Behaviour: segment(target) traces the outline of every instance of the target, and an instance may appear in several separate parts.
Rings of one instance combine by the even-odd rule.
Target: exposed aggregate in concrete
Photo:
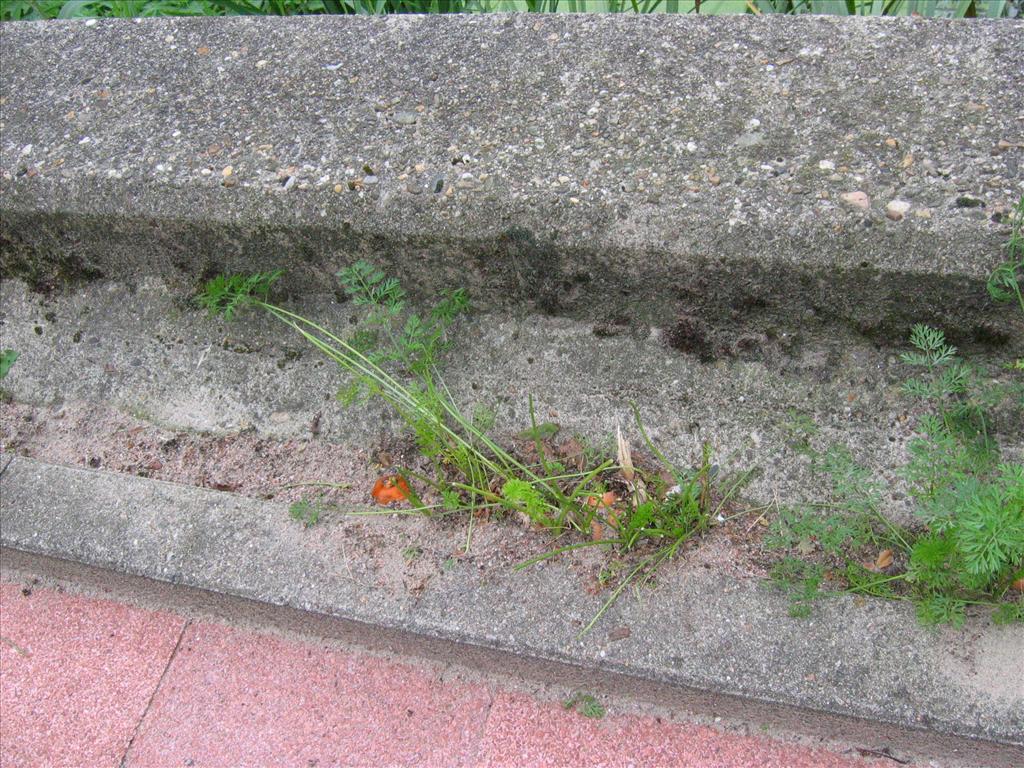
[[[484,308],[523,309],[594,320],[611,316],[673,330],[685,349],[718,358],[745,334],[772,334],[815,319],[825,332],[836,323],[891,344],[916,320],[942,325],[962,341],[1017,336],[1011,314],[993,309],[980,290],[1007,232],[1006,211],[1022,191],[1024,74],[1006,63],[1024,58],[1019,25],[984,21],[965,23],[903,19],[534,17],[501,15],[372,19],[202,19],[6,25],[0,32],[6,66],[0,84],[0,174],[4,269],[44,286],[101,274],[117,279],[155,273],[191,283],[203,272],[289,266],[294,289],[327,288],[338,262],[371,255],[426,296],[454,281],[469,287]]]
[[[982,286],[1007,236],[1006,212],[1024,185],[1024,70],[1005,65],[1024,57],[1019,25],[881,20],[498,17],[164,21],[0,25],[0,266],[5,277],[2,299],[3,343],[23,353],[5,385],[21,405],[4,407],[5,429],[18,414],[103,405],[164,429],[211,433],[244,448],[323,434],[318,457],[359,456],[340,473],[358,482],[395,426],[381,410],[341,411],[333,401],[338,374],[262,317],[231,327],[199,316],[185,301],[201,278],[218,271],[288,267],[282,301],[342,329],[354,315],[335,295],[334,271],[363,255],[403,278],[417,300],[449,287],[468,287],[480,313],[461,325],[446,374],[461,402],[494,404],[500,430],[522,429],[528,392],[562,428],[601,439],[637,400],[651,431],[675,460],[692,461],[703,439],[714,442],[725,470],[763,466],[748,490],[754,498],[806,499],[822,490],[789,443],[790,410],[818,421],[820,446],[841,441],[895,490],[884,502],[894,516],[908,512],[896,475],[919,413],[895,391],[907,372],[894,357],[912,322],[932,322],[984,362],[1022,354],[1024,327],[1014,310],[992,307]],[[683,683],[956,732],[1021,741],[1024,695],[1008,669],[1021,657],[1020,636],[985,625],[976,636],[927,635],[900,606],[840,601],[808,626],[788,621],[783,598],[720,568],[706,572],[698,559],[665,577],[654,612],[642,599],[615,606],[608,625],[640,627],[622,644],[572,639],[602,598],[571,588],[562,564],[506,579],[494,568],[449,556],[462,532],[445,531],[428,568],[406,564],[400,548],[425,530],[339,525],[313,547],[277,505],[18,461],[6,476],[5,543],[289,605]],[[524,543],[485,531],[497,566],[522,554]],[[1024,428],[1011,417],[998,423],[1007,456],[1020,458]],[[368,554],[370,577],[345,552],[359,542]],[[52,517],[54,503],[84,515]],[[836,632],[870,641],[851,648]]]

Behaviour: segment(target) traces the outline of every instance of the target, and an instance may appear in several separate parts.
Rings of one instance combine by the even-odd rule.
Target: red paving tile
[[[208,767],[447,766],[573,766],[651,766],[679,768],[803,768],[870,768],[866,761],[758,737],[724,734],[710,728],[628,715],[593,720],[522,694],[499,691],[493,696],[486,685],[442,681],[423,668],[208,623],[195,623],[184,630],[183,618],[40,589],[23,598],[18,585],[0,584],[0,766],[116,767],[135,733],[124,763],[132,768]]]
[[[527,766],[531,768],[574,766],[640,766],[683,768],[861,768],[872,768],[871,764],[859,758],[847,759],[828,751],[778,743],[767,738],[724,734],[704,726],[661,722],[651,717],[619,716],[591,719],[555,704],[539,702],[521,694],[499,693],[495,699],[479,749],[479,765],[491,768]]]
[[[68,596],[41,588],[23,596],[20,585],[0,584],[0,765],[4,768],[51,766],[71,768],[117,766],[171,656],[185,621],[178,616],[134,609],[116,603]]]
[[[482,732],[490,696],[486,686],[442,683],[423,670],[363,655],[332,651],[211,624],[199,624],[189,627],[129,755],[127,765],[136,768],[163,766],[381,766],[461,766]]]

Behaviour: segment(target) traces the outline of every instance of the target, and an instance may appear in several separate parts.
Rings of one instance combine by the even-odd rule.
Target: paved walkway
[[[402,663],[351,650],[339,650],[118,603],[0,583],[0,764],[3,768],[57,766],[80,768],[171,766],[519,766],[772,766],[829,768],[873,766],[863,759],[756,737],[722,733],[707,727],[624,713],[591,720],[552,701],[543,701],[487,683],[448,679],[416,662]]]

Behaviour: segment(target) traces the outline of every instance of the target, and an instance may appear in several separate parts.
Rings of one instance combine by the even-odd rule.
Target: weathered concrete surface
[[[670,458],[685,467],[697,464],[703,443],[709,442],[724,473],[755,471],[743,494],[757,504],[779,498],[785,503],[830,500],[821,475],[812,474],[809,458],[793,448],[799,422],[813,422],[813,448],[824,451],[836,443],[851,447],[855,459],[886,485],[882,508],[905,522],[915,521],[900,470],[908,461],[907,445],[916,435],[924,404],[900,393],[900,383],[915,374],[892,350],[879,350],[848,329],[825,340],[810,339],[800,330],[712,364],[667,348],[660,337],[646,329],[606,324],[596,327],[567,318],[532,317],[517,320],[499,312],[461,318],[452,330],[453,347],[441,357],[440,372],[467,415],[482,406],[494,412],[496,436],[515,434],[530,425],[529,399],[532,395],[541,419],[559,422],[565,435],[577,434],[599,446],[606,443],[619,421],[638,446],[641,438],[632,425],[631,402],[638,405],[648,431]],[[185,304],[164,280],[151,277],[129,284],[98,280],[71,291],[42,296],[11,279],[0,288],[0,331],[4,345],[22,353],[2,386],[16,401],[72,410],[102,404],[164,428],[227,435],[249,430],[272,439],[310,439],[314,420],[319,438],[347,446],[366,464],[405,430],[399,419],[379,400],[345,409],[334,398],[348,378],[292,330],[262,313],[248,312],[227,324]],[[302,296],[286,306],[344,334],[360,313],[331,295]],[[1006,461],[1024,459],[1024,408],[1003,407],[992,423]],[[972,362],[991,362],[994,376],[1005,359],[1005,348],[990,360],[971,354]]]
[[[187,306],[199,278],[217,271],[288,267],[280,300],[334,328],[344,329],[355,311],[334,297],[336,269],[366,256],[402,278],[418,300],[450,287],[467,287],[479,312],[461,326],[445,375],[461,404],[494,404],[502,431],[524,427],[527,392],[565,429],[600,439],[636,400],[650,429],[673,458],[686,461],[709,439],[726,469],[766,468],[749,488],[752,498],[798,501],[822,489],[788,445],[790,410],[819,422],[821,447],[838,440],[885,480],[900,466],[918,414],[895,390],[908,373],[891,348],[919,320],[942,327],[977,360],[1000,363],[1024,350],[1024,325],[1012,308],[991,307],[982,286],[1009,232],[1001,209],[1021,193],[1024,73],[1004,65],[1024,53],[1019,25],[820,19],[477,18],[142,21],[0,26],[0,267],[38,289],[83,285],[40,294],[5,278],[0,306],[4,344],[23,353],[4,386],[18,401],[112,405],[177,428],[301,437],[319,412],[324,437],[364,448],[393,425],[378,411],[342,412],[332,404],[337,372],[263,317],[226,327]],[[568,588],[562,565],[519,574],[477,571],[461,561],[419,596],[365,590],[346,527],[300,536],[280,507],[130,478],[49,468],[18,460],[3,477],[3,542],[11,546],[408,631],[691,686],[1020,743],[1022,706],[1013,666],[1021,656],[1019,631],[982,626],[979,634],[930,634],[899,604],[836,602],[809,625],[786,619],[784,598],[723,572],[681,568],[668,574],[656,601],[628,600],[615,608],[606,625],[633,628],[626,644],[597,635],[578,644],[572,624],[589,619],[601,600]],[[1010,459],[1018,460],[1024,437],[1018,414],[996,422]],[[894,198],[911,204],[901,220],[884,217]],[[907,511],[898,491],[884,502],[891,512]]]
[[[1024,39],[1019,24],[902,19],[493,16],[364,19],[200,19],[18,24],[1,28],[0,239],[3,269],[42,286],[100,274],[120,279],[157,272],[187,285],[211,271],[288,267],[295,290],[327,285],[339,265],[369,254],[426,294],[453,282],[468,286],[482,306],[660,326],[675,346],[711,358],[726,353],[743,333],[776,333],[810,319],[824,328],[840,323],[884,342],[904,338],[910,322],[925,321],[948,329],[960,341],[1004,341],[1021,330],[1011,310],[991,308],[981,286],[1005,239],[1004,209],[1022,192],[1024,70],[1006,64],[1024,59]],[[900,221],[884,215],[894,199],[910,204]]]
[[[454,560],[422,589],[396,591],[377,586],[380,551],[401,546],[394,520],[361,523],[378,558],[361,555],[350,526],[327,525],[306,533],[289,522],[282,506],[209,491],[126,476],[54,466],[16,457],[3,476],[2,545],[180,584],[448,640],[704,690],[746,696],[918,728],[1024,744],[1024,677],[1013,674],[1024,651],[1024,635],[1017,628],[978,623],[971,632],[921,629],[906,606],[887,602],[843,600],[826,603],[812,621],[788,618],[785,598],[759,583],[674,562],[661,576],[655,595],[625,595],[582,641],[576,635],[605,599],[567,586],[572,580],[566,566],[557,563],[513,574],[506,568],[487,568],[485,554]]]

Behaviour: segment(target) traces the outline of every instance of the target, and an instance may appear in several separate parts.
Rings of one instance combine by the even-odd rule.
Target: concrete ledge
[[[192,19],[3,25],[0,36],[3,141],[0,145],[0,261],[5,271],[44,286],[102,274],[116,280],[157,273],[191,283],[209,271],[288,267],[295,290],[327,285],[338,263],[368,254],[426,294],[457,281],[471,290],[482,307],[650,323],[669,329],[698,321],[734,340],[742,331],[816,322],[847,325],[879,341],[903,340],[911,322],[925,321],[947,328],[957,341],[1008,339],[1021,331],[1013,313],[989,306],[981,285],[1007,235],[999,216],[1022,191],[1024,74],[1004,63],[1024,58],[1024,40],[1016,23],[808,18],[687,18],[466,16],[369,19]],[[910,204],[901,220],[885,217],[893,199]]]
[[[1024,745],[1024,681],[1011,673],[1024,652],[1024,638],[1017,628],[977,624],[972,633],[922,629],[904,606],[885,602],[841,600],[823,605],[816,619],[803,621],[787,618],[785,599],[756,580],[743,580],[681,561],[666,571],[656,592],[622,598],[588,637],[577,639],[578,628],[599,608],[603,598],[573,586],[572,561],[512,574],[507,567],[486,567],[486,557],[454,560],[427,584],[412,590],[388,588],[382,566],[401,544],[396,521],[333,524],[306,533],[288,522],[283,506],[210,491],[114,474],[67,468],[16,458],[3,476],[2,542],[4,546],[280,606],[289,607],[466,646],[510,652],[522,658],[545,660],[677,686],[786,704],[909,727]]]

